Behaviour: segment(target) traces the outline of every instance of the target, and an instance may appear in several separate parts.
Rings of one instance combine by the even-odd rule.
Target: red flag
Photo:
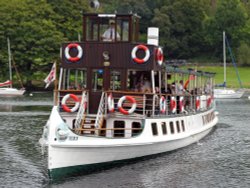
[[[49,74],[45,79],[44,81],[46,84],[45,88],[46,88],[55,80],[56,76],[56,63],[54,63]]]
[[[185,82],[184,87],[184,89],[187,89],[188,85],[189,84],[191,80],[195,80],[195,75],[191,75],[193,74],[189,75],[189,79]]]

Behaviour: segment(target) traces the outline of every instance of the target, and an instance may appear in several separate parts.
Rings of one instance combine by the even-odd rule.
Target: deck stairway
[[[75,131],[79,133],[80,134],[88,135],[92,135],[96,134],[99,135],[100,133],[100,129],[104,128],[103,127],[104,118],[105,114],[105,94],[103,91],[99,105],[98,111],[96,115],[91,115],[86,112],[87,97],[86,93],[83,93],[82,95],[82,99],[81,103],[80,108],[77,115],[75,127]]]
[[[81,128],[82,122],[86,121],[85,120],[86,115],[87,101],[87,95],[85,91],[83,91],[81,99],[81,102],[80,107],[78,111],[76,119],[75,128],[77,129]]]

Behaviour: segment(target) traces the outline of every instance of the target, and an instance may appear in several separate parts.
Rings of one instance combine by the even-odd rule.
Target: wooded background
[[[9,37],[11,44],[11,50],[18,69],[22,76],[26,87],[29,87],[36,84],[34,80],[43,80],[50,70],[53,61],[59,59],[59,50],[62,42],[71,41],[78,41],[78,36],[82,34],[82,13],[89,12],[110,13],[126,13],[131,12],[136,13],[141,16],[140,37],[142,41],[146,41],[146,37],[147,27],[153,26],[160,28],[160,45],[163,47],[166,60],[179,59],[184,59],[191,62],[208,63],[217,63],[222,62],[222,32],[225,31],[237,61],[237,65],[250,66],[250,0],[152,0],[99,0],[101,7],[97,10],[93,10],[89,5],[89,0],[0,0],[0,76],[1,82],[8,78],[8,62],[7,37]]]

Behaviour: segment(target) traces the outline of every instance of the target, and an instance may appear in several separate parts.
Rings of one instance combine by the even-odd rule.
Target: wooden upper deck
[[[162,65],[158,63],[157,59],[159,55],[157,49],[160,47],[150,44],[138,43],[139,33],[139,18],[137,15],[129,14],[126,15],[122,14],[84,14],[83,19],[83,36],[81,42],[64,43],[62,46],[62,57],[61,55],[62,62],[61,67],[69,69],[96,68],[105,68],[131,69],[135,69],[147,71],[154,70],[159,70]],[[106,38],[107,34],[104,33],[113,25],[113,36],[111,39]]]

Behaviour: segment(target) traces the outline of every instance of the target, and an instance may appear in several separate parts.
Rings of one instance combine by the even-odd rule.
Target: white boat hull
[[[63,127],[60,125],[65,124],[59,115],[59,114],[54,106],[47,126],[49,127],[48,146],[48,169],[52,177],[53,172],[61,169],[82,166],[87,166],[131,159],[157,154],[174,150],[181,148],[196,142],[208,134],[217,123],[218,119],[213,108],[209,111],[193,115],[171,118],[145,119],[145,126],[143,131],[139,136],[131,138],[124,138],[114,139],[102,137],[92,137],[76,135],[70,131],[67,140],[63,141],[59,141],[56,134],[58,127]],[[160,129],[160,122],[175,122],[181,119],[186,123],[186,130],[175,134],[171,134],[168,126],[168,135],[163,135]],[[158,124],[159,132],[159,136],[153,136],[151,126],[154,121]],[[215,118],[208,123],[204,123],[204,117],[213,113]]]
[[[0,88],[0,96],[22,96],[24,94],[25,90],[23,89],[17,90],[19,89],[13,88]]]
[[[242,97],[244,93],[244,91],[240,90],[236,91],[231,89],[215,89],[214,92],[214,98],[219,99],[238,99]]]

